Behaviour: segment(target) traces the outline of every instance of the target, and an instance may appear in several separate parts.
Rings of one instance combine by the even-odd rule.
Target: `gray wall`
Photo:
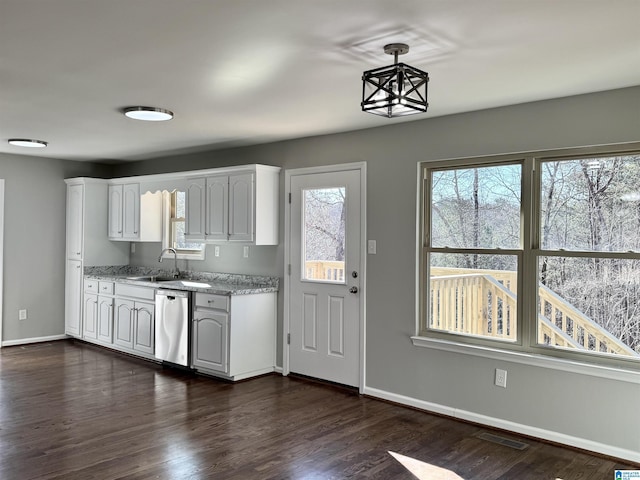
[[[101,176],[109,174],[110,168],[84,163],[16,155],[0,154],[0,178],[5,179],[4,270],[3,341],[59,335],[64,333],[64,293],[66,185],[62,179],[77,176]],[[18,320],[18,309],[28,309],[28,319],[23,321]]]
[[[258,146],[155,159],[115,167],[115,176],[124,176],[254,163],[262,163],[290,168],[366,161],[368,170],[367,216],[368,238],[377,240],[378,254],[368,256],[366,362],[367,387],[458,410],[472,412],[479,418],[485,416],[533,431],[537,428],[558,433],[557,439],[582,438],[581,447],[596,442],[629,452],[640,452],[640,416],[637,411],[640,383],[620,381],[412,346],[409,337],[415,332],[415,246],[416,164],[421,161],[447,158],[636,141],[640,141],[640,86],[612,91],[403,123],[381,120],[385,127]],[[264,273],[283,276],[283,244],[278,247],[256,247],[250,266],[232,246],[228,257],[216,261],[209,250],[208,260],[199,265],[191,261],[190,269]],[[133,263],[156,265],[158,245],[142,246],[132,258]],[[506,390],[493,387],[493,374],[496,367],[508,369],[509,386]],[[282,299],[280,295],[279,322],[282,326]]]

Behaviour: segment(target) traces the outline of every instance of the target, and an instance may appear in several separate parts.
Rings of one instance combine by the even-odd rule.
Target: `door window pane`
[[[541,167],[541,219],[541,244],[543,249],[558,250],[640,252],[640,161],[640,156],[623,156],[542,162]]]
[[[431,182],[431,246],[437,248],[441,247],[460,248],[520,248],[521,214],[521,165],[508,165],[433,171]]]
[[[540,280],[538,296],[539,313],[538,318],[538,343],[550,346],[629,356],[640,356],[640,260],[608,259],[593,257],[540,257],[539,262],[539,276]]]
[[[429,310],[429,328],[458,334],[473,335],[514,342],[517,338],[517,257],[512,255],[430,253]]]
[[[302,278],[306,280],[338,283],[345,284],[345,243],[346,215],[345,188],[341,187],[331,188],[311,189],[303,190],[303,214],[304,218],[303,227],[303,266]]]

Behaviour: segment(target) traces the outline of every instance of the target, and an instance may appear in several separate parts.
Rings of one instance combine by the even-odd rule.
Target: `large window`
[[[607,362],[640,365],[640,153],[630,152],[601,153],[593,152],[559,156],[541,155],[471,159],[423,164],[420,282],[420,336],[583,359],[594,358]]]

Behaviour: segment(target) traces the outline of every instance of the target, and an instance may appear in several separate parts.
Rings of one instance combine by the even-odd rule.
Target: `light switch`
[[[376,244],[376,240],[368,240],[367,245],[367,253],[370,254],[376,254],[377,245]]]

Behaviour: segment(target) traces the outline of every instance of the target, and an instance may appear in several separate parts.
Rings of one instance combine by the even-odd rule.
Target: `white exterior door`
[[[361,292],[362,268],[364,263],[361,241],[364,235],[361,219],[361,168],[330,172],[292,174],[288,185],[291,196],[288,233],[290,270],[288,294],[289,342],[288,348],[289,371],[351,386],[361,386],[362,338],[362,303]]]

